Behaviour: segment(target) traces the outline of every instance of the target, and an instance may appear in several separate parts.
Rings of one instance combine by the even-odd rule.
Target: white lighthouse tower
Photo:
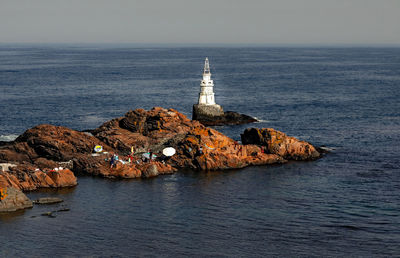
[[[203,78],[200,84],[200,90],[198,104],[201,105],[215,105],[215,99],[213,90],[214,84],[212,79],[211,81],[211,74],[210,70],[209,61],[207,57],[206,56],[204,67]]]
[[[215,119],[215,117],[219,117],[224,115],[223,109],[220,105],[216,104],[213,90],[214,84],[212,79],[211,81],[211,74],[210,70],[209,61],[207,57],[206,57],[205,61],[203,74],[203,78],[200,84],[200,91],[199,95],[198,104],[193,105],[193,109],[192,118],[196,120],[206,121]]]

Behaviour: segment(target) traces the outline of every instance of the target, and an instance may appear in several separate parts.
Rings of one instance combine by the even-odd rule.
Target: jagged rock
[[[65,127],[49,125],[44,124],[33,127],[25,132],[15,140],[14,146],[18,146],[19,143],[24,145],[24,149],[19,152],[27,155],[31,154],[30,159],[34,160],[34,164],[36,159],[43,158],[54,161],[68,161],[75,157],[76,154],[89,153],[93,152],[94,145],[105,145],[100,140],[83,132],[76,131]],[[104,151],[109,151],[113,150],[106,145],[102,147]]]
[[[151,164],[143,171],[142,176],[146,178],[153,177],[157,176],[159,174],[158,171],[157,166],[153,164]]]
[[[32,205],[32,201],[20,190],[12,187],[0,187],[1,192],[2,196],[0,202],[0,212],[10,212],[22,209],[30,208],[34,205]]]
[[[64,207],[55,211],[58,212],[63,212],[70,211],[70,209],[65,207]]]
[[[5,143],[0,146],[0,162],[11,161],[19,166],[10,168],[8,173],[0,174],[0,180],[2,178],[15,187],[24,190],[34,190],[41,187],[67,187],[77,185],[77,179],[71,170],[65,168],[58,170],[60,164],[74,164],[71,160],[84,154],[91,154],[95,145],[102,145],[105,151],[111,151],[112,149],[96,138],[85,133],[76,131],[65,127],[49,125],[38,125],[26,131],[13,142]]]
[[[304,141],[301,141],[293,137],[288,137],[285,133],[275,130],[271,128],[264,128],[260,129],[256,128],[247,128],[241,136],[242,142],[244,144],[254,144],[266,147],[266,153],[276,154],[286,159],[297,160],[312,160],[320,157],[320,153],[316,149],[316,148],[309,143]]]
[[[185,116],[173,109],[154,108],[148,112],[142,109],[130,111],[123,117],[115,119],[105,123],[98,128],[92,131],[93,135],[106,142],[110,146],[117,148],[120,153],[128,153],[133,145],[136,152],[145,152],[150,149],[159,156],[163,148],[168,147],[174,147],[178,152],[171,158],[166,160],[167,163],[175,167],[208,170],[239,168],[254,164],[269,164],[273,162],[285,162],[285,160],[272,155],[261,155],[261,149],[256,146],[242,146],[238,144],[233,140],[215,130],[206,127],[197,121],[191,121]],[[259,154],[250,158],[247,154],[251,150]],[[162,163],[157,163],[158,167]]]
[[[68,187],[77,185],[77,179],[72,171],[68,169],[58,170],[59,171],[49,170],[44,170],[46,171],[39,170],[33,166],[28,164],[20,165],[10,168],[10,171],[6,172],[0,172],[0,187],[13,187],[25,191],[35,190],[39,188],[49,188]]]
[[[60,198],[52,197],[43,197],[33,201],[34,204],[54,204],[63,202],[64,201]]]
[[[115,166],[111,168],[109,160],[112,157],[104,155],[96,157],[85,155],[87,156],[82,156],[74,160],[74,167],[76,172],[88,174],[110,178],[135,178],[142,177],[142,174],[148,164],[143,162],[139,157],[135,157],[135,158],[131,163],[127,162],[123,163],[118,161]],[[175,172],[177,170],[168,164],[163,164],[162,162],[154,161],[154,163],[157,167],[161,174],[166,174]],[[126,157],[120,156],[121,159]],[[141,161],[138,164],[137,161]]]

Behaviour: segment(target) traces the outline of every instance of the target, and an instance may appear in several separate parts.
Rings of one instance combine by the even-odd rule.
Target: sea
[[[113,118],[122,116],[130,110],[139,108],[150,109],[156,106],[175,109],[191,118],[192,105],[197,102],[205,57],[209,57],[216,101],[227,111],[235,111],[256,117],[260,122],[244,125],[214,127],[233,139],[240,140],[240,135],[247,127],[272,128],[330,150],[323,158],[310,162],[291,162],[282,165],[258,166],[235,170],[205,172],[186,170],[150,179],[115,180],[86,176],[78,177],[79,185],[73,188],[27,192],[30,199],[48,196],[63,198],[64,202],[56,205],[36,205],[30,209],[0,216],[0,257],[242,257],[400,257],[400,48],[380,47],[302,47],[187,46],[83,45],[4,45],[0,47],[0,141],[9,141],[37,124],[50,124],[66,126],[77,130],[92,129]],[[50,217],[40,214],[60,209],[70,209]]]

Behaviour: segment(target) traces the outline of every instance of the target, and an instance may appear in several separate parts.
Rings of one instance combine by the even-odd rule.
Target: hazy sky
[[[111,43],[213,43],[302,44],[400,44],[400,0],[201,0],[79,0],[0,0],[0,43],[16,42]]]

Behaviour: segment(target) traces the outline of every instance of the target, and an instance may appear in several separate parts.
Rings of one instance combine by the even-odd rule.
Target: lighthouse
[[[211,81],[211,74],[210,70],[209,61],[207,57],[206,56],[204,67],[203,78],[200,84],[200,90],[198,104],[201,105],[215,105],[215,99],[213,90],[214,84],[212,79]]]
[[[215,98],[213,89],[214,85],[213,81],[211,78],[211,74],[209,62],[207,56],[204,64],[203,77],[200,83],[200,91],[198,100],[198,104],[193,105],[193,111],[192,116],[193,120],[197,120],[201,121],[206,120],[211,120],[217,117],[223,116],[224,114],[223,108],[215,102]]]

